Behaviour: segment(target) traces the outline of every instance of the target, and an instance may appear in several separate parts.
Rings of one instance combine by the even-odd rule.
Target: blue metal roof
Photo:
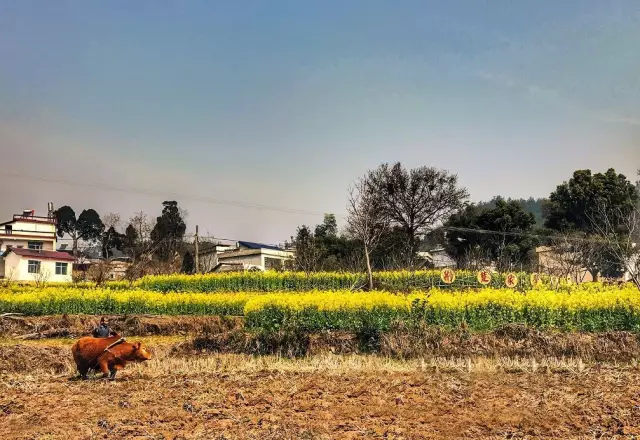
[[[263,249],[278,250],[282,250],[279,246],[270,245],[259,243],[244,241],[238,241],[238,245],[251,249]]]

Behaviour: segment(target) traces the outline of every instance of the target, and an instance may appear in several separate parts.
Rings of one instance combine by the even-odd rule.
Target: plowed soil
[[[486,359],[468,359],[398,361],[382,357],[355,355],[311,357],[295,360],[227,354],[177,354],[168,347],[157,346],[155,359],[145,364],[128,366],[113,383],[96,378],[86,381],[70,380],[74,368],[67,358],[51,363],[50,357],[68,357],[67,341],[61,345],[6,344],[0,347],[4,368],[0,375],[0,439],[317,439],[384,438],[388,439],[457,438],[636,438],[640,432],[640,369],[633,363],[617,365],[596,364],[584,365],[580,360]],[[21,363],[10,368],[12,358]],[[47,357],[40,365],[37,357]]]

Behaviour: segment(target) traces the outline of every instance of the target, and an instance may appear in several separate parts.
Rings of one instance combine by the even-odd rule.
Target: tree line
[[[57,223],[57,235],[62,238],[67,235],[72,243],[72,252],[77,259],[80,255],[80,243],[90,247],[99,248],[100,255],[106,260],[112,257],[115,249],[132,259],[134,263],[132,270],[137,272],[130,275],[134,277],[144,275],[145,269],[155,266],[154,272],[173,272],[184,258],[184,237],[186,230],[186,212],[180,209],[176,201],[164,201],[162,212],[153,222],[144,212],[139,212],[129,219],[123,233],[118,230],[123,225],[119,214],[109,213],[102,217],[93,209],[84,209],[78,216],[71,206],[63,206],[54,212]]]
[[[414,269],[428,265],[420,251],[441,246],[460,268],[492,267],[498,270],[538,270],[535,249],[539,246],[548,246],[554,254],[554,268],[562,277],[585,267],[595,278],[599,275],[616,278],[626,271],[638,283],[638,255],[640,251],[640,213],[640,182],[634,183],[611,168],[602,174],[579,169],[544,199],[508,199],[498,196],[485,203],[470,203],[468,190],[459,184],[457,175],[444,170],[424,166],[407,170],[401,163],[383,164],[356,180],[349,191],[346,229],[339,234],[335,216],[326,213],[324,221],[313,229],[305,225],[300,226],[291,240],[296,252],[294,268],[307,272],[322,270],[367,270],[372,288],[372,271],[379,269]]]
[[[409,169],[398,163],[381,165],[368,171],[351,185],[348,192],[346,227],[340,230],[335,214],[325,214],[323,221],[314,227],[301,224],[287,245],[296,250],[288,268],[309,273],[317,271],[366,271],[372,288],[374,270],[416,269],[428,266],[423,251],[441,248],[455,261],[457,267],[471,269],[492,267],[497,270],[538,270],[535,248],[545,245],[555,253],[556,267],[561,277],[584,267],[594,276],[617,276],[626,271],[638,279],[640,244],[640,181],[633,182],[612,168],[603,173],[593,173],[589,170],[577,170],[546,198],[508,199],[498,196],[487,202],[474,204],[469,201],[469,191],[459,183],[458,176],[446,170],[425,166]],[[107,214],[102,217],[93,209],[84,209],[79,215],[69,206],[63,206],[55,212],[58,236],[69,236],[74,256],[78,256],[80,242],[99,247],[102,258],[109,259],[116,248],[134,261],[131,278],[147,273],[194,272],[194,258],[184,239],[186,228],[186,214],[175,201],[164,201],[161,215],[153,221],[142,211],[124,223],[118,214]],[[636,268],[628,267],[635,260]]]

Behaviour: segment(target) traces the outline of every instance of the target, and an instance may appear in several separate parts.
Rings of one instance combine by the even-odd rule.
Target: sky
[[[604,171],[611,167],[633,179],[640,162],[640,3],[636,0],[498,0],[388,1],[372,0],[278,1],[68,1],[0,0],[0,220],[28,208],[44,214],[47,204],[120,213],[123,220],[140,210],[157,217],[164,199],[177,200],[186,211],[189,233],[198,223],[201,235],[276,243],[291,237],[298,225],[320,223],[324,212],[344,214],[349,184],[379,163],[400,161],[408,167],[431,166],[455,172],[475,202],[495,197],[545,197],[577,168]]]

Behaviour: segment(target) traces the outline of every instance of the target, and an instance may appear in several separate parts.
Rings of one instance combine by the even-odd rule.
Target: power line
[[[44,182],[60,184],[79,187],[89,187],[98,189],[131,193],[136,193],[155,196],[167,197],[197,201],[206,203],[227,205],[260,210],[265,210],[290,214],[324,216],[324,212],[315,211],[250,203],[230,200],[188,195],[170,192],[166,192],[135,188],[127,187],[120,187],[95,183],[79,182],[63,179],[45,178],[36,176],[32,176],[11,172],[1,171],[0,175]],[[336,217],[344,218],[345,216],[341,214],[336,214]]]
[[[253,209],[271,211],[292,214],[324,216],[325,212],[298,209],[294,208],[279,207],[228,200],[197,196],[193,196],[170,192],[165,192],[142,189],[127,187],[119,187],[94,183],[78,182],[62,179],[45,178],[36,176],[30,176],[13,172],[0,171],[0,175],[3,175],[23,179],[83,187],[90,187],[105,190],[133,193],[165,197],[170,197],[191,200],[207,203],[235,206]],[[498,235],[515,236],[552,239],[564,239],[568,241],[597,242],[602,240],[585,238],[571,237],[567,237],[559,235],[549,235],[519,232],[505,232],[492,230],[442,226],[439,229],[447,231],[455,231],[469,233]],[[201,238],[207,238],[226,241],[244,241],[242,240],[209,236],[201,236]],[[57,238],[58,241],[68,241],[73,240],[70,238]],[[342,218],[346,218],[345,214],[333,214],[337,217]]]
[[[224,241],[237,242],[244,241],[246,242],[251,240],[232,238],[219,237],[208,235],[198,235],[202,239],[209,239],[219,241]],[[73,241],[73,238],[67,237],[63,237],[61,238],[57,237],[55,241]],[[192,235],[194,234],[185,234],[183,240],[188,240],[193,238]],[[259,242],[261,244],[274,245],[270,243],[265,243]],[[205,241],[204,244],[208,244]]]
[[[439,228],[446,231],[452,231],[470,233],[497,235],[516,236],[550,239],[562,239],[568,241],[593,242],[602,242],[602,239],[596,238],[591,238],[569,237],[556,234],[552,235],[518,232],[507,232],[491,230],[459,227],[443,227]]]

